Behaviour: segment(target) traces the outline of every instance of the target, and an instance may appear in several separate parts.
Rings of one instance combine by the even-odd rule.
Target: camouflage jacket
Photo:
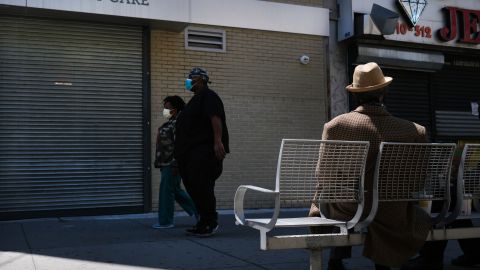
[[[160,127],[158,129],[156,141],[155,162],[155,167],[158,168],[163,167],[161,166],[175,165],[175,161],[173,155],[174,150],[175,128],[177,117],[174,118],[172,117]]]

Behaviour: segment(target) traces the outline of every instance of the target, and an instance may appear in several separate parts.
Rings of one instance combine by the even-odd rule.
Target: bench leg
[[[322,249],[311,249],[310,252],[310,270],[322,270]]]

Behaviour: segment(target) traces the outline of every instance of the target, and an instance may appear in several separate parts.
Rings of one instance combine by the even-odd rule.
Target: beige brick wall
[[[184,33],[177,33],[152,29],[151,48],[152,93],[151,99],[152,111],[152,142],[156,135],[156,128],[165,120],[161,118],[162,100],[167,95],[181,95],[187,102],[192,96],[184,90],[184,81],[191,67],[200,66],[207,69],[212,81],[211,88],[217,92],[223,100],[226,112],[231,144],[231,153],[226,157],[223,175],[217,181],[216,190],[218,209],[232,209],[235,189],[241,184],[251,184],[268,188],[274,188],[275,173],[278,151],[282,138],[320,138],[323,125],[326,119],[326,44],[327,38],[323,37],[232,28],[208,27],[227,30],[227,53],[202,52],[184,49]],[[152,175],[153,209],[158,206],[159,171],[155,169]],[[246,207],[258,208],[272,206],[272,201],[250,196],[252,203]],[[308,65],[301,65],[298,58],[304,53],[310,55],[311,61]]]

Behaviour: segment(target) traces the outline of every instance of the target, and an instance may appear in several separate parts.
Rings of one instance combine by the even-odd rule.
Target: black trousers
[[[350,246],[342,246],[340,247],[331,247],[330,250],[330,255],[329,260],[336,260],[347,259],[351,258],[352,251],[352,247]],[[319,226],[315,227],[311,227],[311,232],[315,234],[326,234],[339,233],[340,231],[341,230],[337,227],[331,226]],[[355,232],[354,231],[354,230],[350,228],[349,233]]]
[[[431,241],[425,243],[419,253],[421,256],[433,261],[439,261],[443,260],[444,252],[447,245],[447,241]],[[459,244],[464,254],[467,256],[480,257],[480,250],[478,247],[480,244],[480,238],[473,238],[471,239],[458,239]],[[469,219],[460,219],[451,223],[448,227],[452,228],[469,227],[473,227],[473,222]]]
[[[430,241],[425,243],[425,244],[419,252],[419,255],[433,261],[439,261],[443,260],[444,252],[447,245],[447,241]],[[470,239],[458,239],[459,244],[463,252],[467,256],[472,256],[476,257],[480,256],[480,250],[478,247],[480,244],[480,238],[474,238]],[[450,228],[473,227],[473,222],[469,219],[458,219],[453,222],[446,227]],[[456,199],[456,180],[452,179],[454,184],[451,190],[452,198],[452,202],[450,205],[450,211],[454,210]],[[436,201],[434,201],[432,205],[432,212],[437,213],[441,211],[443,203]]]
[[[204,145],[195,147],[185,154],[177,159],[179,167],[179,172],[186,190],[189,194],[196,205],[200,219],[196,226],[203,226],[207,225],[216,226],[217,224],[216,199],[214,191],[216,179],[220,176],[223,170],[223,162],[218,160],[215,156],[213,150],[213,146],[207,145]]]

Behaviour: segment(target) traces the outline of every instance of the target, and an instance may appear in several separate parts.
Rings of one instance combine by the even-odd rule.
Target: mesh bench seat
[[[320,217],[301,217],[297,218],[282,218],[277,220],[275,227],[279,228],[284,227],[299,227],[320,226],[346,226],[346,222],[339,221],[331,219],[328,219]],[[246,219],[246,224],[256,224],[267,225],[271,219]]]

